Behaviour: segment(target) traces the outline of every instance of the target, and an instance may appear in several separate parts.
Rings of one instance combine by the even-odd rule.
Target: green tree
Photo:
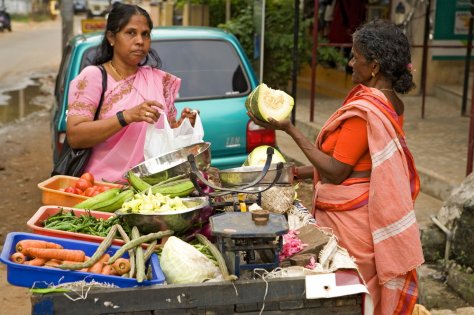
[[[294,44],[293,38],[294,22],[294,1],[284,0],[267,0],[265,12],[264,61],[264,70],[263,81],[273,88],[277,88],[283,90],[288,91],[289,87],[288,83],[291,78],[293,63],[292,55]],[[227,23],[218,26],[234,34],[240,41],[251,60],[253,55],[253,40],[255,31],[255,27],[253,23],[253,1],[245,1],[246,5],[241,8],[232,20]],[[310,56],[311,47],[306,32],[311,21],[309,20],[300,20],[299,23],[298,62],[298,66],[306,62]],[[253,60],[255,67],[259,60]]]
[[[294,21],[295,12],[294,5],[294,1],[286,0],[266,0],[265,21],[264,66],[264,72],[263,81],[270,87],[288,91],[289,87],[288,83],[291,78],[293,63],[292,55],[293,51]],[[258,60],[253,59],[254,40],[255,29],[253,18],[254,0],[231,0],[231,20],[225,23],[225,0],[178,0],[178,5],[184,5],[185,3],[204,4],[209,5],[210,19],[210,25],[222,28],[233,34],[238,38],[250,60],[252,60],[255,69],[258,64]],[[300,13],[299,30],[298,55],[298,66],[310,60],[311,48],[310,37],[307,33],[307,31],[312,19],[303,20]]]

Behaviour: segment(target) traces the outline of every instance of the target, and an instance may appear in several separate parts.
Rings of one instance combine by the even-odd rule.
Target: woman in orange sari
[[[402,129],[404,104],[396,93],[406,93],[414,87],[411,71],[411,59],[409,42],[400,29],[390,22],[378,20],[365,24],[353,34],[352,57],[348,65],[353,68],[352,81],[357,85],[350,91],[343,104],[327,121],[318,136],[315,144],[311,143],[289,120],[262,122],[249,113],[254,122],[264,127],[283,130],[292,137],[313,165],[297,167],[297,178],[314,178],[315,185],[313,211],[318,225],[331,228],[342,246],[354,257],[372,298],[366,301],[365,307],[374,309],[374,314],[412,314],[418,294],[416,268],[424,262],[419,233],[414,211],[414,202],[419,190],[419,181],[412,157],[406,145],[404,133]]]

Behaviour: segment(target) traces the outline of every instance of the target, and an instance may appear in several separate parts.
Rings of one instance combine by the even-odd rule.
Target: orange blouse
[[[356,116],[350,118],[345,121],[334,131],[325,138],[322,144],[322,151],[325,153],[330,155],[337,160],[343,163],[353,166],[353,171],[364,171],[371,170],[372,165],[368,145],[367,126],[365,120]],[[401,125],[403,122],[403,114],[399,117]]]

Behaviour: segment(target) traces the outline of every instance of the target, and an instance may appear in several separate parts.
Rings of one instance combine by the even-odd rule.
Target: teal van
[[[220,29],[207,27],[175,27],[155,27],[152,32],[152,48],[156,50],[162,61],[162,69],[179,77],[182,81],[178,99],[175,104],[179,113],[185,107],[199,109],[205,133],[204,141],[211,142],[212,166],[222,169],[241,166],[252,149],[261,145],[276,146],[275,132],[261,128],[249,120],[244,104],[248,95],[259,83],[245,53],[235,36]],[[53,159],[57,162],[65,137],[69,82],[76,77],[84,67],[93,63],[96,53],[96,48],[102,40],[102,33],[91,33],[76,36],[70,40],[64,50],[55,86],[55,103],[52,109],[52,135]]]

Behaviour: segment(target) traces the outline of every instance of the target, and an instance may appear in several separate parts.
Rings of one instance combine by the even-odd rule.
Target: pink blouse
[[[177,96],[181,81],[179,78],[161,70],[152,68],[148,66],[143,66],[133,75],[116,82],[111,75],[107,75],[107,86],[99,119],[104,119],[115,116],[117,112],[137,106],[146,100],[154,100],[164,105],[164,110],[169,120],[176,117],[177,112],[173,102]],[[128,125],[109,138],[93,147],[92,154],[85,171],[92,173],[97,180],[114,181],[122,180],[123,176],[129,169],[142,162],[144,158],[143,153],[145,136],[147,127],[147,122],[136,122]],[[87,66],[71,83],[68,96],[68,116],[84,116],[93,120],[100,98],[102,90],[102,74],[97,66]],[[157,128],[162,128],[162,120],[159,120]]]

